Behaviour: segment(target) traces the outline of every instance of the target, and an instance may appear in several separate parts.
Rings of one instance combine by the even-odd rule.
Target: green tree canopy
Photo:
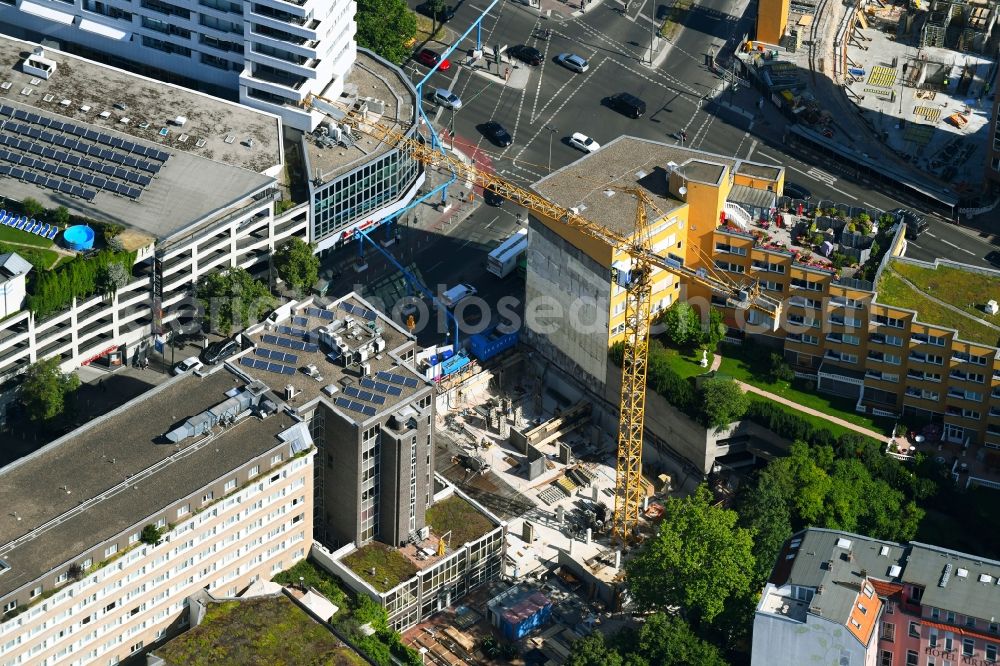
[[[263,314],[274,306],[275,300],[264,283],[253,278],[245,269],[238,267],[223,272],[213,273],[204,277],[197,287],[197,296],[204,309],[204,316],[211,329],[218,331],[228,336],[235,329],[241,329],[260,320]]]
[[[663,326],[665,335],[672,344],[678,347],[683,347],[700,344],[703,335],[700,316],[696,310],[685,301],[679,301],[674,302],[662,315],[659,323]]]
[[[20,400],[25,407],[31,420],[41,422],[50,422],[64,412],[66,396],[77,390],[80,385],[80,378],[74,373],[63,373],[59,368],[60,361],[58,355],[32,363],[26,371],[20,387]]]
[[[280,246],[274,254],[274,266],[279,277],[293,288],[300,291],[307,289],[315,284],[318,279],[320,262],[318,257],[313,253],[313,249],[310,245],[299,238],[293,237]]]
[[[410,48],[405,45],[416,35],[416,19],[403,0],[358,0],[355,19],[357,23],[356,41],[358,45],[371,50],[393,63],[400,64],[410,55]]]
[[[703,381],[701,392],[702,396],[702,413],[703,421],[709,428],[720,428],[740,419],[744,416],[749,405],[749,398],[735,381],[729,378],[717,377]]]
[[[646,621],[639,630],[637,650],[651,665],[664,666],[726,666],[726,662],[722,657],[716,647],[700,639],[681,618],[663,613],[655,613],[647,617]]]
[[[26,197],[21,203],[24,214],[32,218],[40,216],[45,210],[44,206],[37,200],[31,197]]]
[[[607,643],[601,631],[595,631],[590,634],[574,642],[571,648],[570,654],[565,662],[565,666],[622,666],[623,662],[621,654]]]
[[[737,526],[737,515],[734,511],[715,506],[710,491],[701,485],[694,494],[682,499],[669,499],[665,504],[663,517],[656,536],[646,541],[639,553],[625,564],[630,592],[640,608],[654,610],[680,605],[693,617],[708,622],[721,612],[731,597],[749,594],[754,566],[751,531]]]
[[[701,343],[711,351],[716,349],[718,345],[726,335],[728,328],[725,323],[722,313],[717,308],[711,308],[709,312],[709,320],[707,326],[703,329]]]

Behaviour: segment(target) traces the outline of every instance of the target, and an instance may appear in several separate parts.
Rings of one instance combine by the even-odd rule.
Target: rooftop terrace
[[[376,59],[360,48],[357,59],[345,83],[344,96],[336,101],[349,102],[354,98],[373,98],[385,102],[385,108],[381,123],[403,132],[415,123],[415,92],[410,83],[399,70]],[[354,133],[354,140],[344,146],[336,145],[325,147],[322,138],[317,142],[318,134],[304,136],[307,173],[324,181],[330,181],[361,164],[369,163],[382,154],[389,152],[390,147],[367,136]]]
[[[0,470],[0,503],[6,508],[0,515],[0,557],[11,567],[0,575],[0,596],[8,594],[102,542],[117,535],[176,501],[281,444],[277,436],[298,422],[283,411],[263,419],[251,415],[225,429],[211,428],[209,435],[190,437],[173,444],[164,437],[188,419],[227,400],[227,392],[248,388],[246,381],[223,368],[204,377],[188,374],[175,378],[100,418]]]
[[[164,239],[188,225],[269,185],[274,180],[263,172],[275,172],[282,162],[280,120],[275,116],[177,86],[156,81],[56,51],[46,50],[44,56],[57,64],[55,73],[47,80],[23,72],[22,63],[36,45],[0,35],[0,83],[11,85],[0,89],[0,104],[11,108],[3,133],[24,143],[24,148],[7,143],[5,149],[58,167],[67,165],[82,174],[104,177],[99,168],[105,164],[134,170],[138,176],[151,177],[135,199],[59,174],[48,174],[96,193],[92,200],[9,176],[1,180],[5,196],[18,200],[31,196],[50,209],[63,205],[75,213],[136,228]],[[157,160],[158,171],[151,173],[111,159],[110,153],[142,159],[148,150],[164,154],[165,160]],[[8,130],[14,123],[52,135],[48,139]],[[68,159],[29,150],[29,142],[73,157]],[[41,123],[12,117],[22,111],[42,117]],[[80,157],[98,163],[97,169],[81,165]],[[75,134],[64,126],[83,129],[86,135]],[[128,151],[120,147],[127,141],[137,147]],[[92,147],[109,154],[106,158],[102,153],[87,152]],[[186,119],[182,127],[174,122],[180,117]],[[73,147],[64,147],[65,140],[73,140]],[[120,181],[132,187],[137,181]],[[113,143],[97,141],[98,135]],[[37,169],[25,169],[34,173],[45,173]]]
[[[316,621],[284,595],[280,595],[210,603],[201,624],[156,649],[153,654],[160,657],[170,666],[243,666],[247,664],[320,664],[334,666],[368,664],[365,660],[342,642],[328,629]]]
[[[620,234],[631,235],[633,228],[636,206],[635,198],[619,192],[608,195],[610,184],[625,187],[641,186],[651,197],[654,203],[665,216],[685,204],[670,194],[667,181],[667,170],[670,163],[680,167],[689,179],[715,184],[725,168],[744,170],[749,163],[731,158],[675,145],[627,136],[622,136],[605,145],[602,149],[556,171],[534,184],[533,189],[550,200],[568,208],[578,207],[581,215]],[[780,168],[768,165],[756,165],[768,173],[780,172]]]
[[[962,340],[1000,347],[1000,315],[987,315],[982,308],[987,298],[996,298],[1000,292],[1000,271],[981,269],[964,269],[938,262],[934,265],[895,259],[884,270],[877,286],[877,303],[914,310],[918,313],[916,319],[925,324],[955,329]]]
[[[406,404],[417,393],[426,389],[426,381],[402,363],[399,354],[409,345],[415,345],[408,332],[353,292],[324,306],[309,300],[297,307],[287,318],[264,324],[251,330],[248,335],[256,347],[253,351],[231,362],[238,370],[268,383],[293,387],[296,397],[289,403],[298,408],[322,397],[332,408],[350,421],[361,423]],[[368,373],[362,374],[362,365],[368,366]]]

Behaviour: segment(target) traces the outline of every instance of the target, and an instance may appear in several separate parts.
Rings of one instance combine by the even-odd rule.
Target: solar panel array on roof
[[[335,402],[336,406],[345,408],[365,415],[366,416],[374,416],[377,412],[374,408],[342,397],[336,397]]]
[[[359,306],[356,306],[343,300],[340,304],[341,308],[349,313],[363,318],[370,321],[377,319],[377,315],[375,312]]]
[[[308,331],[303,329],[286,326],[278,326],[278,332],[281,333],[305,338],[309,335]]]
[[[242,365],[256,369],[269,371],[277,374],[290,375],[294,375],[295,371],[294,367],[282,365],[282,364],[270,362],[264,360],[260,360],[249,357],[244,357],[239,360]]]
[[[308,315],[326,320],[333,320],[335,317],[334,313],[324,309],[320,309],[313,307],[308,307],[306,311]]]
[[[292,322],[297,325],[302,326],[309,326],[309,320],[307,317],[297,316],[292,316]]]
[[[297,363],[298,357],[294,354],[266,348],[256,348],[255,354],[275,361],[287,363]]]
[[[359,381],[362,387],[370,389],[393,396],[401,396],[402,391],[398,386],[394,386],[381,382],[377,382],[370,379],[370,378],[364,377]]]
[[[416,379],[402,375],[383,371],[378,371],[377,377],[391,383],[404,386],[410,388],[414,388],[418,386],[418,382]]]
[[[0,143],[8,148],[2,159],[15,164],[19,168],[0,169],[0,175],[8,175],[91,201],[99,191],[107,191],[136,200],[141,196],[143,189],[151,183],[151,178],[140,171],[155,175],[169,156],[168,153],[139,145],[111,135],[5,105],[0,105]],[[55,180],[38,172],[52,173],[75,182]],[[29,153],[40,156],[51,162],[34,159],[28,163]],[[97,144],[119,148],[123,153]],[[146,157],[152,160],[140,159],[128,153]],[[39,141],[25,140],[21,136]]]
[[[262,336],[262,341],[266,344],[271,344],[305,352],[317,352],[320,347],[316,344],[268,334]]]
[[[353,397],[369,402],[380,405],[385,404],[385,396],[377,394],[367,391],[361,390],[353,386],[349,386],[344,389],[344,393]]]

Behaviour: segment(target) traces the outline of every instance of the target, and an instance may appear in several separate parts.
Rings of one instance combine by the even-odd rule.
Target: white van
[[[455,286],[445,291],[442,296],[442,302],[449,308],[453,307],[465,298],[475,295],[477,292],[476,288],[468,284],[464,283]]]

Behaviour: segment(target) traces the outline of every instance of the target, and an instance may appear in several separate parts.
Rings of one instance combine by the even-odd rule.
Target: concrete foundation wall
[[[529,223],[525,302],[525,336],[528,342],[546,357],[578,379],[603,385],[605,380],[610,302],[610,271],[602,266],[532,218]]]

